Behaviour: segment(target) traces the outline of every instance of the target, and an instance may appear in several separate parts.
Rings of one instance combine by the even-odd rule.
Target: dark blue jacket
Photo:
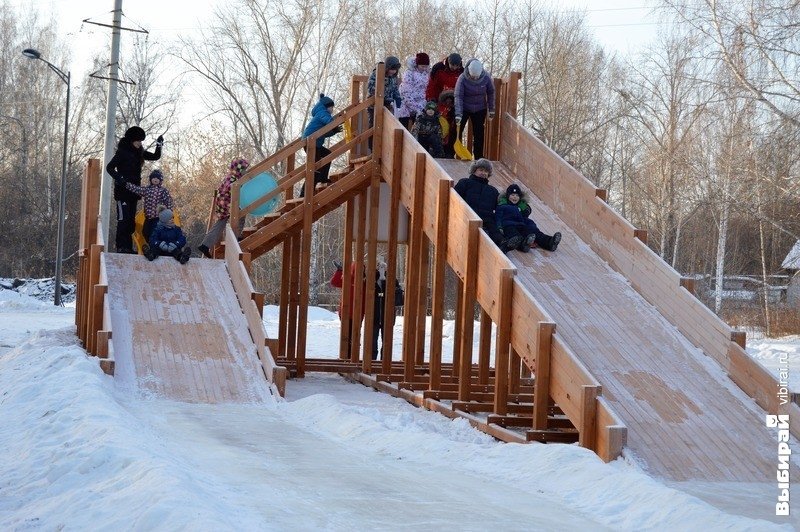
[[[319,100],[314,106],[311,111],[311,119],[306,126],[301,137],[304,139],[310,136],[317,131],[330,123],[333,119],[325,104],[331,100],[325,96]],[[334,128],[316,140],[316,147],[323,147],[325,138],[335,135],[337,133],[336,128]]]
[[[186,243],[186,239],[181,228],[175,225],[167,226],[160,222],[159,221],[156,227],[151,234],[149,241],[149,245],[153,248],[158,249],[161,242],[175,243],[178,249],[182,248]]]
[[[499,191],[493,186],[488,184],[488,179],[478,177],[473,174],[466,178],[460,179],[455,186],[455,190],[476,213],[483,220],[489,219],[494,221],[495,215],[495,211],[498,201]]]

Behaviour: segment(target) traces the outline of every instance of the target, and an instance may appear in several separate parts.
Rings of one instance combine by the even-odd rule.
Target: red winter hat
[[[421,52],[416,54],[416,63],[418,66],[423,65],[430,65],[430,60],[428,54]]]

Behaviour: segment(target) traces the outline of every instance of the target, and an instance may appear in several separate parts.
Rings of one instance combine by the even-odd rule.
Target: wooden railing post
[[[597,414],[597,399],[602,390],[601,386],[589,385],[583,385],[581,389],[581,408],[579,434],[579,445],[587,449],[595,450],[595,442]]]
[[[411,215],[410,242],[407,259],[407,287],[404,316],[403,357],[404,365],[404,381],[409,382],[413,380],[416,357],[415,349],[417,345],[415,326],[417,322],[421,292],[421,276],[418,268],[413,267],[419,263],[424,241],[423,222],[425,167],[425,154],[417,153],[415,159],[413,205]]]
[[[490,315],[481,307],[480,314],[479,343],[478,383],[482,385],[488,385],[489,381],[490,351],[491,345],[492,321]]]
[[[508,388],[507,383],[510,351],[513,286],[515,271],[511,269],[501,269],[498,303],[500,315],[497,326],[495,352],[495,380],[494,413],[498,415],[506,415],[508,411]]]
[[[438,189],[436,223],[436,238],[434,252],[434,260],[432,280],[432,309],[430,351],[430,373],[429,390],[436,390],[440,389],[441,379],[442,341],[443,331],[445,283],[445,272],[447,257],[447,231],[449,216],[449,204],[452,179],[440,179],[438,183]]]
[[[463,285],[463,294],[461,318],[462,322],[460,342],[461,346],[461,355],[459,365],[459,378],[458,397],[459,401],[469,401],[471,393],[472,355],[474,324],[474,311],[476,299],[478,280],[477,276],[479,235],[482,221],[477,219],[468,220],[467,247],[467,254]]]
[[[387,246],[386,292],[384,314],[383,341],[382,373],[390,374],[393,355],[393,345],[395,314],[395,282],[397,275],[398,220],[400,209],[400,185],[402,177],[402,154],[404,142],[404,133],[402,129],[396,129],[393,133],[393,143],[391,187],[389,219],[389,236]]]
[[[537,430],[543,430],[547,429],[548,408],[550,393],[550,373],[551,351],[551,342],[552,336],[555,330],[555,323],[549,322],[539,322],[538,327],[535,347],[536,359],[535,358],[533,428]]]
[[[341,302],[340,307],[341,311],[340,354],[340,359],[350,359],[352,355],[350,352],[351,346],[351,339],[353,308],[353,295],[352,290],[353,286],[353,282],[351,265],[353,261],[353,254],[355,215],[355,203],[353,199],[349,199],[346,204],[345,215],[345,232],[344,237],[342,265],[343,269],[342,278]]]

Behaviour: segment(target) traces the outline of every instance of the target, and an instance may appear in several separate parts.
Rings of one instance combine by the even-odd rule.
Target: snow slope
[[[663,485],[622,460],[606,465],[590,452],[573,445],[504,445],[473,429],[463,420],[453,421],[332,375],[313,375],[287,384],[287,401],[274,405],[192,405],[156,399],[141,400],[118,388],[80,348],[73,332],[73,313],[6,290],[0,293],[0,530],[105,529],[275,530],[418,529],[422,527],[472,530],[591,529],[636,530],[647,529],[766,530],[775,527],[789,529],[796,523],[783,521],[783,526],[736,515],[732,511],[769,518],[775,499],[744,493],[726,513],[684,492]],[[335,315],[314,309],[309,327],[316,349],[336,356],[338,325]],[[721,507],[730,506],[726,486],[681,486],[685,490],[704,494]]]

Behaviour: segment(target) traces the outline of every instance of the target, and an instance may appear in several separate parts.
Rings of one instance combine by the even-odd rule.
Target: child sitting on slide
[[[499,198],[495,213],[497,224],[507,239],[522,237],[521,243],[516,247],[520,251],[526,252],[533,247],[537,246],[550,251],[555,251],[561,240],[561,233],[557,232],[551,236],[541,232],[533,220],[528,217],[531,213],[531,208],[526,202],[520,186],[512,183],[507,189],[505,195]]]
[[[149,245],[145,246],[144,253],[145,257],[151,261],[159,256],[166,255],[172,256],[182,264],[184,264],[189,260],[191,252],[191,248],[186,245],[186,239],[181,228],[175,225],[172,211],[160,205],[159,221],[152,233],[149,240]]]

